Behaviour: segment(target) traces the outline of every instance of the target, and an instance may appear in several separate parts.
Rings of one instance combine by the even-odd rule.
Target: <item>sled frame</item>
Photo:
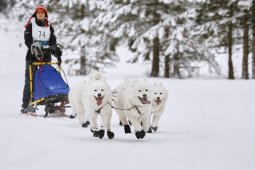
[[[32,106],[36,105],[41,102],[45,100],[45,98],[41,98],[38,100],[32,102],[33,96],[34,98],[33,93],[33,73],[34,75],[32,68],[32,66],[40,66],[48,64],[49,65],[57,64],[57,65],[60,63],[58,61],[54,62],[33,62],[30,64],[29,65],[29,75],[30,91],[30,101],[32,101],[28,104]],[[59,65],[58,67],[58,71],[60,72],[60,68],[61,69]]]

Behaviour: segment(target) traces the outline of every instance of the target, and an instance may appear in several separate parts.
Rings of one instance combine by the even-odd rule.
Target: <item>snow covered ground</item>
[[[7,32],[0,30],[0,75],[1,79],[0,88],[0,101],[1,105],[0,120],[0,170],[83,170],[87,169],[92,170],[169,170],[255,170],[255,164],[255,87],[255,81],[250,80],[246,81],[240,80],[231,81],[227,80],[199,79],[176,80],[172,79],[150,78],[149,82],[160,81],[169,89],[169,99],[167,103],[167,108],[159,124],[158,133],[149,134],[142,140],[137,140],[134,134],[124,134],[123,128],[119,126],[116,113],[113,114],[112,129],[115,133],[115,137],[112,141],[106,137],[101,140],[93,137],[89,129],[80,128],[77,119],[73,120],[66,118],[53,118],[31,117],[20,114],[20,109],[24,78],[24,60],[26,49],[23,43],[23,32]],[[115,68],[104,73],[109,83],[113,88],[123,82],[125,78],[143,78],[149,68],[145,65],[133,65],[122,62]],[[68,77],[70,85],[86,77]],[[43,108],[39,108],[38,114],[43,114]],[[21,42],[22,47],[18,48]]]

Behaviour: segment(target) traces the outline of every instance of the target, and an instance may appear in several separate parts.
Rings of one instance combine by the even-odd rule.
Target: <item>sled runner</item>
[[[35,62],[31,62],[29,66],[29,71],[30,89],[31,99],[30,106],[35,106],[35,109],[39,105],[45,105],[45,113],[44,117],[46,117],[50,114],[58,114],[63,116],[68,103],[68,99],[69,87],[66,80],[64,81],[61,75],[61,72],[64,73],[60,65],[60,61],[53,62],[51,61],[48,62],[43,60],[44,56],[41,48],[39,44],[35,44],[32,48],[35,55],[41,61]],[[53,67],[53,65],[57,65],[57,68]],[[35,71],[32,70],[35,69]]]

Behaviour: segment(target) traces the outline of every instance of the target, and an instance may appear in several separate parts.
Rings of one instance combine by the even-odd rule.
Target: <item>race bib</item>
[[[35,42],[38,41],[49,41],[50,37],[50,26],[46,27],[41,27],[36,24],[35,19],[34,17],[31,22],[32,24],[32,35],[33,39]]]

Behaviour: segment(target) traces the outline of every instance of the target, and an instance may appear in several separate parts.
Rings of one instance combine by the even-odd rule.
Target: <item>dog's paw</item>
[[[152,127],[150,128],[156,132],[158,127],[156,126],[157,127]]]
[[[151,126],[147,132],[148,133],[152,133],[152,131]]]
[[[71,119],[73,119],[77,116],[75,115],[70,115],[69,118]]]
[[[107,135],[109,139],[113,139],[114,137],[114,133],[110,131],[107,131]]]
[[[87,126],[89,125],[85,122],[86,123],[82,123],[82,127],[85,128],[89,127]]]
[[[106,130],[98,130],[100,131],[95,131],[93,134],[94,137],[97,137],[101,139],[104,137],[105,131]]]
[[[139,139],[143,139],[144,138],[146,133],[145,132],[144,130],[140,131],[137,131],[135,134],[138,140]]]
[[[119,125],[122,126],[123,126],[123,124],[120,120],[119,122]]]
[[[88,121],[85,122],[87,123],[85,124],[90,125],[90,122]]]
[[[129,133],[131,133],[131,130],[129,125],[124,125],[124,130],[126,134]]]

